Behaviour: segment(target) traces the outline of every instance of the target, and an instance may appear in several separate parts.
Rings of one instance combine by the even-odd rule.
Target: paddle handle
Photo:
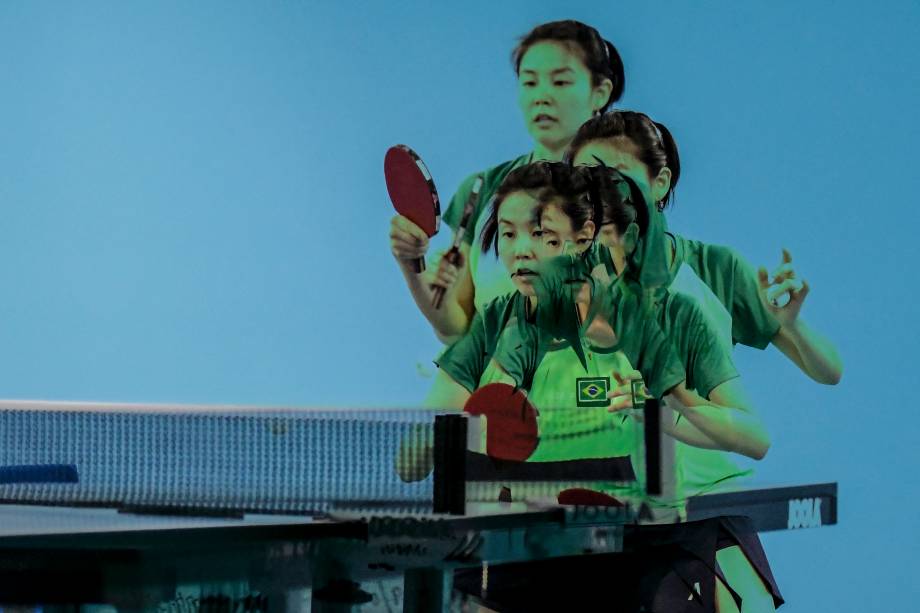
[[[410,270],[416,274],[419,274],[425,271],[426,267],[424,258],[420,257],[409,262]]]
[[[451,265],[459,266],[461,259],[461,255],[458,246],[455,245],[442,256],[442,266],[444,262]],[[432,306],[436,309],[440,309],[442,304],[444,295],[446,292],[446,287],[436,283],[432,285],[433,294],[432,299]]]

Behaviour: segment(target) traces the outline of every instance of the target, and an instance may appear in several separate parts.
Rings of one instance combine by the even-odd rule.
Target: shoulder
[[[703,309],[698,300],[690,295],[677,291],[668,291],[662,301],[665,311],[669,314],[669,318],[673,320],[685,323],[692,323],[703,319]]]
[[[705,243],[701,241],[686,238],[680,235],[671,233],[676,247],[676,259],[688,263],[697,271],[701,269],[712,270],[732,270],[740,268],[749,268],[751,264],[735,249],[726,245]]]
[[[488,336],[497,336],[513,316],[516,309],[523,306],[520,302],[524,297],[518,292],[514,292],[497,297],[486,303],[482,306],[480,314],[485,329]]]

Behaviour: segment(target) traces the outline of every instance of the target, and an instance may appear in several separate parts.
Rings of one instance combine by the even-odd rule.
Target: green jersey
[[[605,397],[615,383],[613,373],[629,373],[634,363],[654,389],[668,390],[684,380],[682,365],[674,358],[673,348],[652,317],[630,317],[628,309],[623,309],[616,329],[625,341],[612,348],[597,348],[584,341],[587,368],[583,367],[572,347],[566,342],[551,342],[539,361],[534,372],[523,377],[528,385],[528,397],[538,411],[539,445],[529,461],[553,461],[635,455],[641,450],[642,430],[633,418],[605,410],[611,402]],[[438,361],[438,366],[470,392],[481,386],[508,377],[493,359],[503,340],[503,332],[526,321],[527,313],[526,297],[516,292],[492,301],[476,314],[467,334],[444,352]],[[638,483],[605,483],[600,488],[615,495],[633,495],[643,482],[642,474]],[[634,456],[633,466],[642,466]],[[536,346],[523,349],[537,351]]]
[[[670,340],[685,369],[686,387],[707,398],[718,385],[739,376],[731,358],[732,340],[732,317],[720,300],[689,265],[676,258],[671,267],[671,283],[667,291],[658,297],[655,304],[655,315],[660,327]],[[753,473],[753,469],[740,467],[733,454],[720,450],[705,449],[676,441],[675,457],[677,464],[677,496],[681,498],[730,486]],[[618,275],[607,248],[599,247],[590,254],[596,267],[591,275],[600,282]]]
[[[762,302],[756,273],[749,263],[733,250],[725,246],[709,245],[672,234],[668,234],[675,248],[675,258],[671,269],[675,276],[681,264],[687,264],[715,295],[731,316],[731,337],[733,342],[761,349],[768,345],[779,330],[779,323]]]
[[[707,399],[714,388],[738,376],[732,360],[730,346],[720,335],[705,312],[694,298],[680,292],[668,291],[657,304],[658,320],[662,329],[671,341],[686,370],[686,386]],[[702,448],[676,441],[675,456],[677,464],[677,494],[682,498],[728,487],[753,473],[753,469],[740,467],[731,453]]]

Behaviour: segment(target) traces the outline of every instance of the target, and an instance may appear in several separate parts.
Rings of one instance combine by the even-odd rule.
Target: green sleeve
[[[718,298],[732,316],[732,337],[734,342],[760,349],[766,348],[779,330],[780,324],[762,302],[759,291],[759,283],[755,270],[741,255],[728,247],[712,245],[675,237],[682,247],[683,259]]]
[[[659,322],[663,332],[667,335],[684,365],[688,388],[692,389],[702,396],[708,398],[713,389],[724,382],[739,376],[729,352],[719,338],[694,298],[677,293],[672,293],[667,296],[661,305]]]
[[[442,217],[442,221],[455,232],[459,226],[465,204],[471,193],[473,184],[478,173],[474,173],[463,180],[455,193],[449,202],[446,210]],[[483,193],[487,187],[484,185],[480,192],[480,197],[479,202],[468,225],[468,231],[464,237],[464,241],[467,245],[471,245],[473,240],[472,234],[477,220],[482,213],[483,202],[492,197]]]
[[[479,382],[490,358],[486,343],[486,334],[484,322],[481,313],[477,312],[466,334],[446,349],[435,362],[437,366],[458,383],[472,393],[479,387]]]
[[[621,298],[614,325],[615,332],[620,341],[618,348],[622,350],[633,367],[640,371],[647,387],[653,396],[660,398],[668,391],[686,379],[685,369],[670,341],[664,333],[647,302],[631,294],[624,294]]]
[[[464,207],[470,195],[476,177],[481,175],[483,179],[483,184],[480,191],[478,203],[468,224],[467,231],[463,238],[464,244],[471,245],[480,237],[474,237],[474,228],[482,215],[488,214],[493,197],[504,179],[512,170],[524,164],[529,160],[529,156],[525,155],[503,163],[481,172],[472,174],[462,181],[456,192],[451,199],[442,217],[443,222],[455,232],[458,228],[463,212]]]

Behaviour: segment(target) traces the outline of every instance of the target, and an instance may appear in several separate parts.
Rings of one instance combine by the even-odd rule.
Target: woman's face
[[[535,215],[538,202],[525,191],[517,191],[511,193],[502,201],[498,211],[498,256],[509,273],[516,289],[526,296],[535,296],[532,279],[536,273],[537,253],[541,239],[541,233]]]
[[[633,141],[626,137],[621,136],[608,139],[589,141],[576,152],[573,161],[576,166],[595,166],[599,164],[598,159],[609,167],[614,168],[634,181],[648,202],[658,202],[664,198],[670,186],[670,169],[664,168],[654,178],[648,166],[639,160],[637,156],[638,150]]]
[[[538,255],[539,259],[557,256],[570,251],[580,253],[585,251],[590,245],[593,234],[594,225],[592,221],[587,222],[586,227],[576,230],[573,226],[572,221],[557,204],[549,204],[544,209],[540,217],[540,229],[542,233],[542,238]]]
[[[592,86],[591,74],[579,57],[567,49],[565,45],[555,42],[543,41],[533,44],[523,55],[519,69],[518,92],[518,103],[523,114],[528,132],[534,140],[549,150],[559,151],[569,143],[580,126],[591,117],[609,98],[610,81],[605,79],[599,87]]]

